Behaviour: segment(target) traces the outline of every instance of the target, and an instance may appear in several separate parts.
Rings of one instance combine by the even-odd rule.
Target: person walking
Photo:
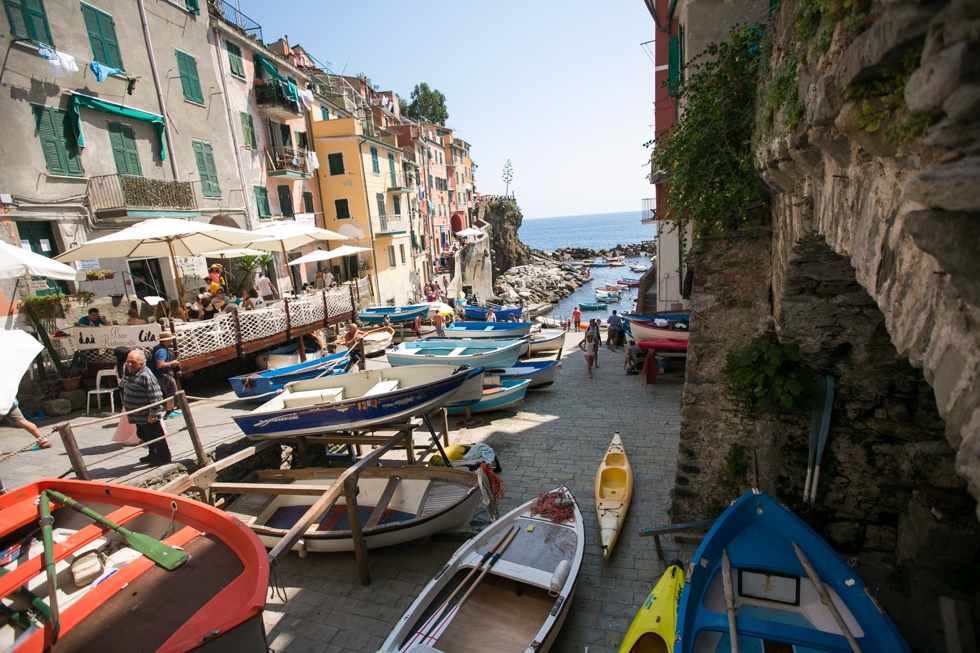
[[[271,282],[266,276],[265,272],[260,272],[260,274],[254,285],[258,292],[264,300],[268,301],[276,297],[276,291]]]
[[[596,319],[592,318],[589,322],[589,324],[586,330],[586,334],[592,333],[597,346],[595,356],[594,366],[597,370],[599,368],[598,353],[598,348],[601,347],[601,338],[599,329],[599,325]]]
[[[579,342],[579,346],[583,351],[587,366],[588,377],[593,379],[593,374],[592,370],[594,365],[598,367],[596,362],[597,360],[598,344],[592,331],[586,331],[585,338]]]
[[[572,319],[575,331],[578,332],[580,329],[582,314],[581,310],[576,306],[572,312]]]
[[[164,330],[157,336],[158,344],[152,349],[152,367],[164,398],[169,400],[166,405],[166,413],[163,419],[173,419],[182,415],[181,410],[174,410],[174,398],[177,391],[175,372],[180,364],[174,357],[169,347],[175,342],[176,338],[171,332]]]
[[[416,316],[413,322],[412,330],[415,334],[417,339],[421,339],[422,335],[422,320],[421,315],[416,315]]]
[[[497,322],[497,317],[492,307],[488,307],[486,316],[485,321],[488,322]]]
[[[361,350],[359,344],[365,333],[359,329],[358,325],[352,321],[344,337],[344,344],[350,355],[350,360],[346,371],[350,371],[361,362]]]
[[[127,375],[124,377],[122,394],[124,407],[127,412],[134,411],[127,418],[136,427],[137,437],[143,442],[148,442],[164,436],[161,420],[164,412],[162,405],[149,406],[163,400],[163,395],[156,377],[147,366],[144,352],[140,349],[134,349],[127,355],[126,362]],[[149,445],[148,455],[140,458],[140,462],[149,463],[152,467],[171,463],[171,452],[165,439]]]
[[[35,424],[26,419],[15,400],[9,409],[0,419],[0,425],[8,425],[21,428],[29,432],[35,439],[35,443],[31,450],[47,449],[52,446]]]
[[[618,315],[616,310],[613,310],[607,322],[607,346],[611,349],[622,344],[622,338],[624,334],[622,324],[622,318]]]
[[[445,335],[444,327],[445,323],[445,319],[441,312],[437,311],[433,318],[433,323],[435,327],[436,335],[439,337],[444,337]]]

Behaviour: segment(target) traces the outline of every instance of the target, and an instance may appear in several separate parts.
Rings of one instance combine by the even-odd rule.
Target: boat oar
[[[828,438],[832,407],[834,396],[835,378],[828,375],[825,379],[825,403],[822,415],[819,435],[817,445],[813,478],[810,490],[809,500],[811,505],[815,504],[816,491],[819,481],[821,466],[821,461]]]
[[[50,646],[57,642],[60,631],[60,621],[57,592],[57,573],[53,550],[54,546],[52,533],[53,519],[51,515],[49,499],[46,492],[42,492],[40,498],[40,505],[43,547],[46,575],[48,583],[48,592],[50,619],[45,623],[45,632],[50,625]]]
[[[485,553],[480,561],[470,571],[465,578],[461,581],[447,598],[437,609],[417,634],[424,636],[425,631],[439,618],[445,609],[458,593],[494,554],[496,550],[502,543],[509,533],[510,529],[504,531],[490,549]],[[414,639],[409,643],[414,643]]]
[[[729,558],[727,552],[727,548],[722,551],[722,576],[726,607],[728,618],[730,641],[730,647],[731,653],[738,653],[737,632],[735,615],[733,583]]]
[[[817,591],[823,603],[827,606],[839,628],[840,628],[854,653],[861,653],[861,649],[826,588],[816,571],[805,554],[795,542],[793,542],[793,547],[796,554],[807,575]]]
[[[154,562],[167,570],[173,570],[183,565],[189,558],[188,554],[177,550],[156,539],[144,534],[135,533],[107,519],[103,516],[68,497],[56,491],[48,489],[42,494],[49,495],[57,501],[88,517],[97,523],[109,529],[122,535],[128,545]]]
[[[473,582],[467,591],[445,616],[424,638],[436,640],[439,633],[447,627],[454,614],[459,611],[486,575],[488,571],[492,568],[506,550],[517,534],[521,529],[518,527],[510,531],[500,548],[483,568],[481,572]]]

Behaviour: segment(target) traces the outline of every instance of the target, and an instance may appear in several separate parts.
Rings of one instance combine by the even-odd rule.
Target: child
[[[585,339],[579,342],[579,347],[583,350],[585,359],[587,364],[588,377],[593,378],[592,368],[597,355],[598,345],[592,332],[588,331],[586,334]]]

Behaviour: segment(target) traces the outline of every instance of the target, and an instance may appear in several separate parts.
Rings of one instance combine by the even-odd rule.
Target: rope
[[[548,519],[553,523],[560,524],[574,520],[574,506],[570,503],[566,506],[556,504],[560,499],[563,503],[567,500],[563,492],[559,490],[549,492],[539,493],[537,496],[535,505],[531,507],[530,516],[541,516]]]
[[[482,502],[491,518],[495,522],[499,517],[499,503],[503,498],[506,491],[506,486],[487,463],[483,461],[477,471],[477,477],[478,483],[482,496]]]
[[[134,413],[143,412],[158,405],[162,405],[173,399],[171,398],[165,398],[159,401],[149,404],[133,410],[116,413],[108,417],[91,420],[83,422],[73,423],[69,422],[74,428],[88,426],[113,421],[118,421],[123,415],[127,416]]]

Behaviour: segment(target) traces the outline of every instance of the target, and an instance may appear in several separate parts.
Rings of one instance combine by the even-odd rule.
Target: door
[[[115,122],[107,122],[107,129],[118,175],[142,176],[140,162],[133,130],[130,126]]]
[[[16,222],[21,246],[45,257],[53,258],[60,253],[53,235],[52,223],[44,221],[39,222]],[[52,293],[56,288],[63,294],[68,294],[68,287],[65,281],[48,280],[48,286]],[[43,291],[36,294],[44,294]]]
[[[294,214],[293,203],[290,185],[278,185],[277,187],[280,207],[281,216],[292,217]]]
[[[133,290],[137,297],[141,298],[147,296],[167,296],[159,259],[129,259],[128,264],[129,270],[133,284]]]

